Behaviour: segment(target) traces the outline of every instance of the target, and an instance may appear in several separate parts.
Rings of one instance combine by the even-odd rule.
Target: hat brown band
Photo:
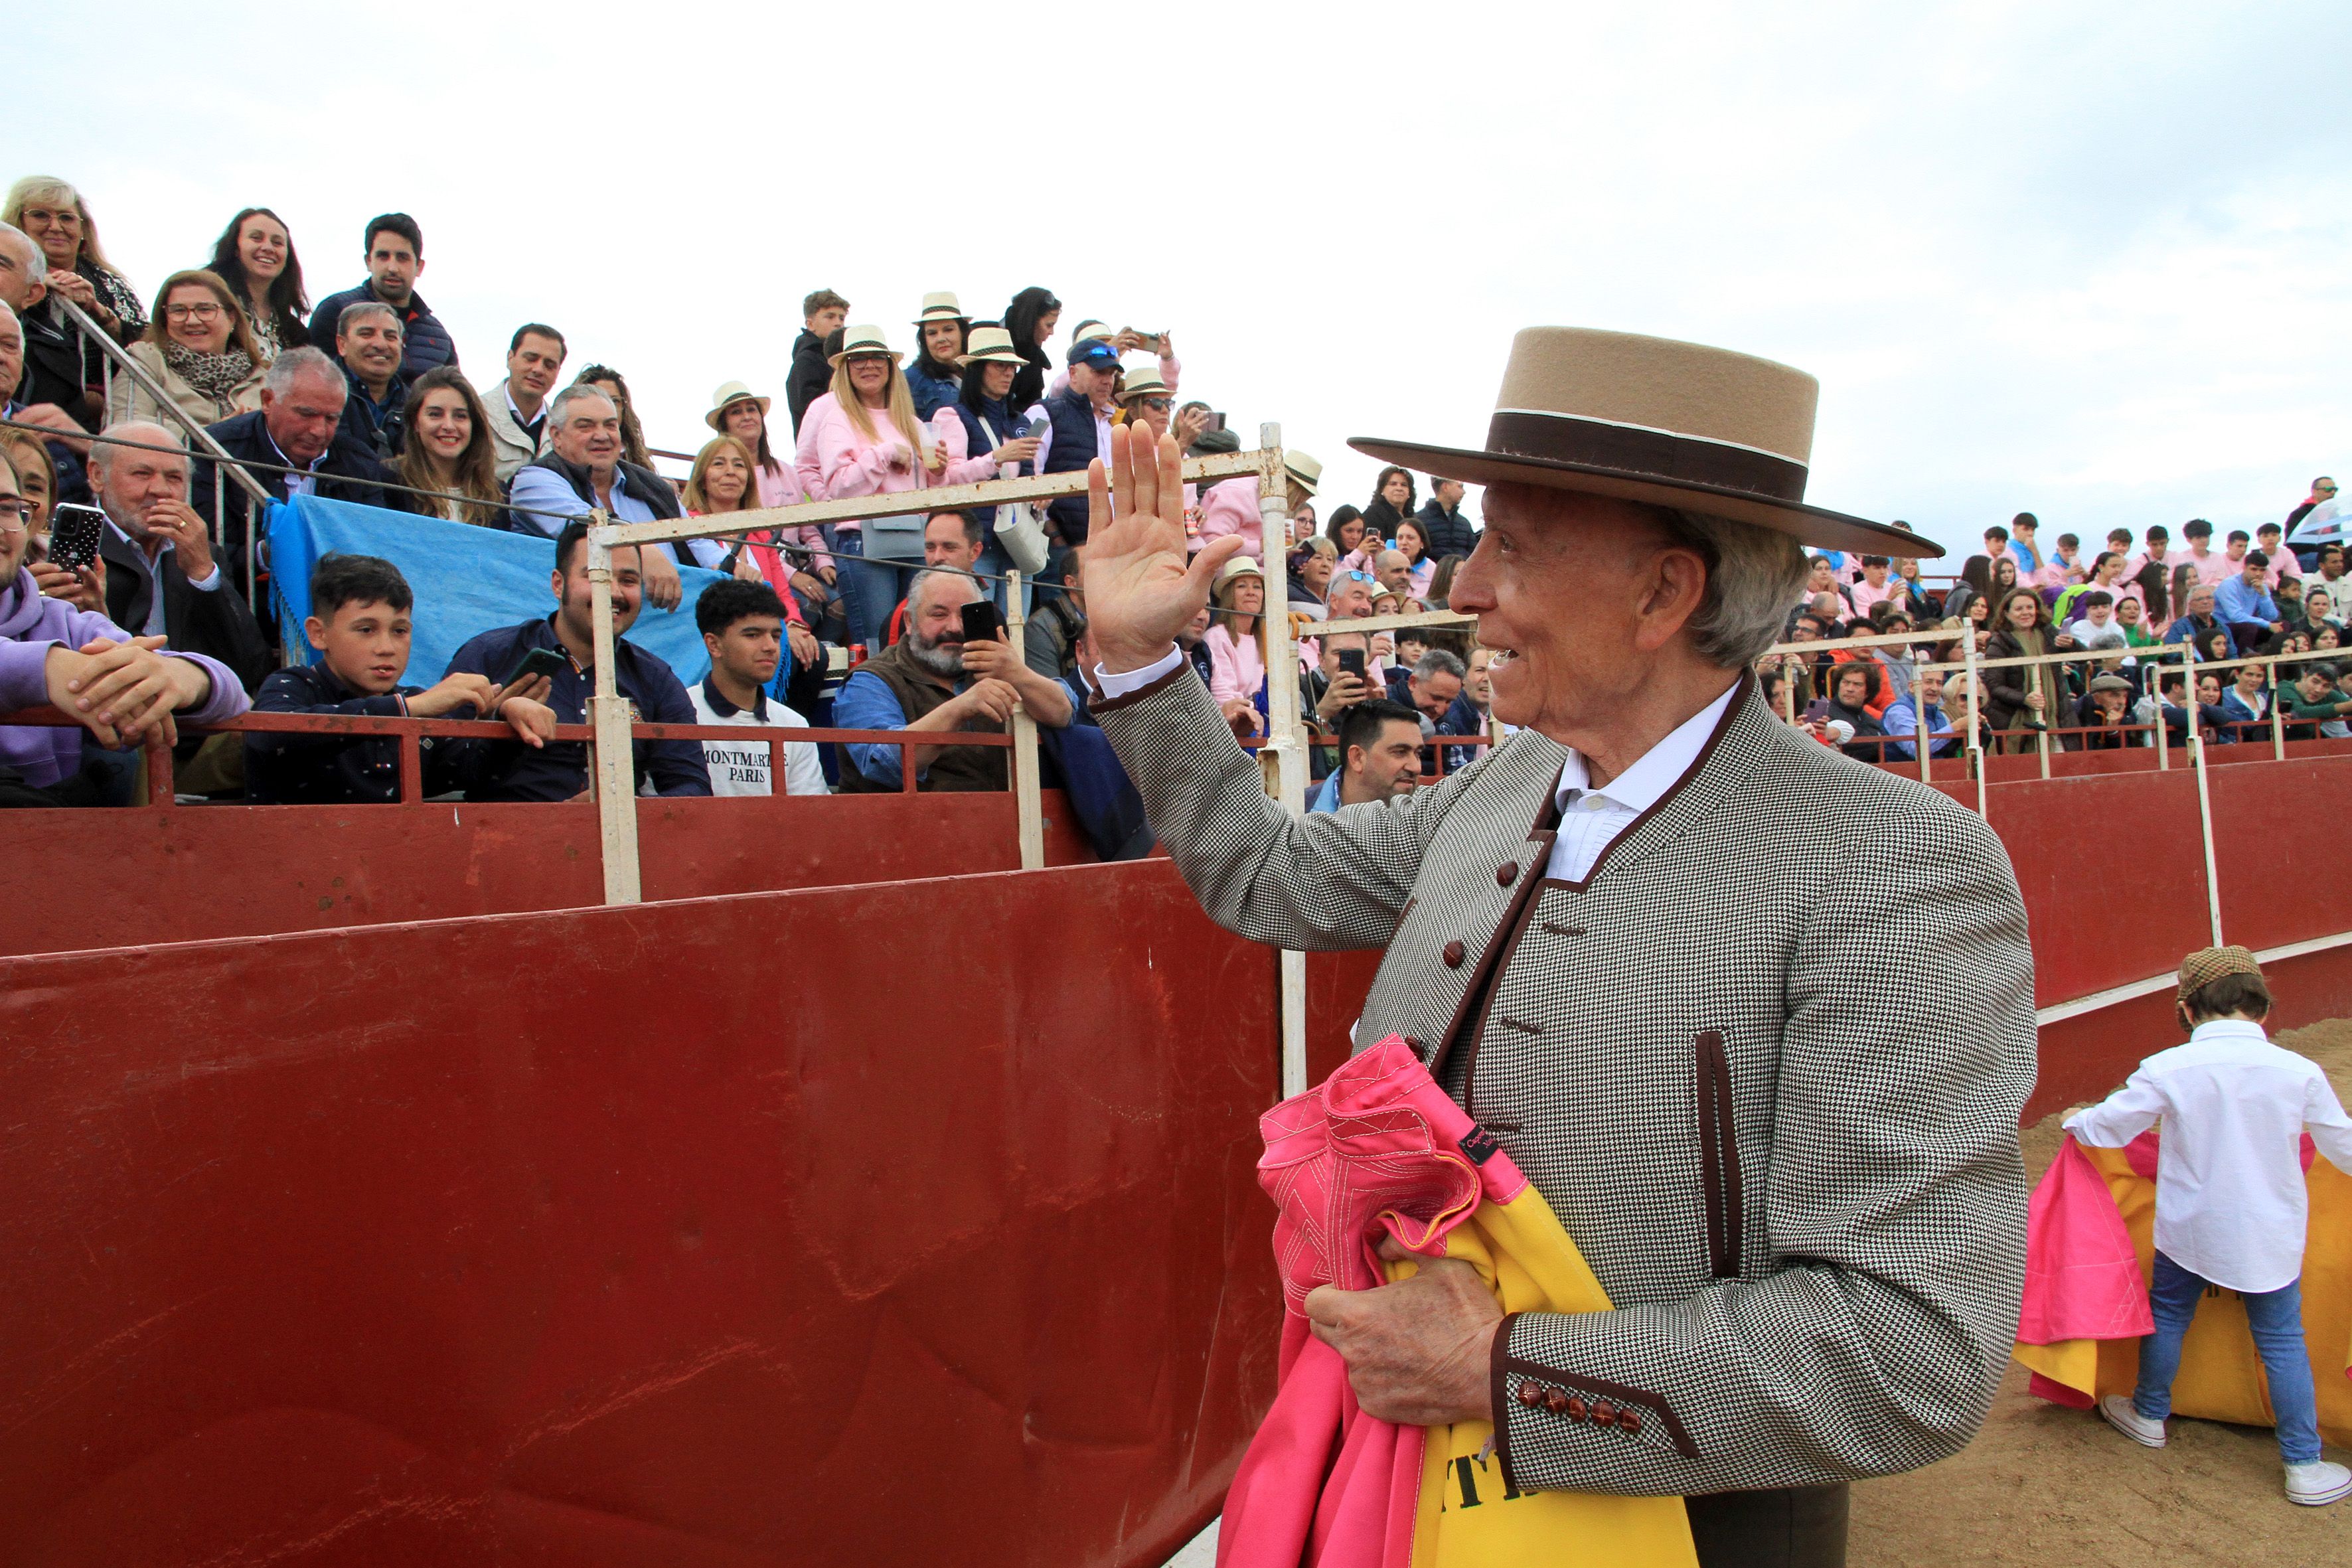
[[[1759,450],[1661,431],[1553,414],[1505,410],[1492,416],[1486,446],[1494,452],[1617,470],[1631,475],[1734,490],[1785,502],[1802,502],[1808,470],[1804,465]]]

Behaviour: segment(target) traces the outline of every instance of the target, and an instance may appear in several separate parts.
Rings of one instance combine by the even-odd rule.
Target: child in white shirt
[[[2182,963],[2176,1009],[2189,1042],[2148,1058],[2116,1095],[2067,1119],[2066,1130],[2086,1147],[2119,1148],[2161,1121],[2151,1298],[2155,1333],[2143,1340],[2135,1394],[2101,1399],[2100,1413],[2123,1434],[2149,1447],[2161,1447],[2184,1337],[2209,1284],[2239,1292],[2265,1368],[2290,1500],[2315,1507],[2352,1494],[2352,1469],[2322,1460],[2313,1373],[2303,1333],[2299,1286],[2307,1223],[2307,1200],[2298,1141],[2306,1131],[2330,1163],[2352,1173],[2352,1123],[2318,1066],[2270,1042],[2262,1026],[2272,1001],[2252,952],[2239,946],[2192,952]]]

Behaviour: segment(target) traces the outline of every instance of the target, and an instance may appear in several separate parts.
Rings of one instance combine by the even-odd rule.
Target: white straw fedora
[[[711,405],[705,416],[707,424],[714,430],[721,430],[724,411],[730,404],[746,400],[756,401],[764,416],[772,405],[770,398],[753,394],[745,383],[739,381],[730,381],[720,385],[712,395]]]
[[[958,357],[957,364],[967,366],[976,363],[1005,363],[1019,366],[1028,363],[1015,348],[1009,331],[1002,327],[981,326],[971,329],[967,339],[967,352]]]
[[[1289,478],[1302,486],[1310,497],[1318,493],[1322,468],[1320,462],[1304,451],[1295,448],[1285,448],[1285,468]]]
[[[1482,485],[1523,484],[1573,490],[1689,510],[1774,529],[1822,548],[1940,557],[1942,549],[1919,535],[1803,503],[1819,386],[1813,376],[1783,364],[1717,348],[1634,334],[1566,327],[1533,327],[1517,334],[1484,448],[1460,448],[1368,437],[1351,438],[1349,446],[1364,455],[1446,479]]]
[[[929,292],[924,296],[921,310],[914,324],[919,327],[930,321],[969,321],[969,317],[961,310],[957,295],[951,291]]]
[[[1257,577],[1263,582],[1265,575],[1256,561],[1245,555],[1236,555],[1221,565],[1213,582],[1213,591],[1221,590],[1235,579],[1245,576]]]
[[[1149,355],[1134,354],[1122,359],[1119,365],[1120,380],[1118,400],[1123,403],[1146,395],[1171,395],[1171,391],[1166,383],[1156,358]]]
[[[1080,321],[1071,333],[1071,341],[1073,344],[1091,339],[1108,340],[1116,336],[1116,331],[1106,323],[1097,320],[1089,319]]]
[[[878,355],[889,358],[896,363],[903,359],[903,354],[890,349],[881,327],[874,325],[856,325],[845,329],[843,349],[829,358],[829,363],[837,366],[844,359],[855,355]]]

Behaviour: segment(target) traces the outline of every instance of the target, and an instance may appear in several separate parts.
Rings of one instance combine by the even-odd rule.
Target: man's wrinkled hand
[[[1172,440],[1155,439],[1147,426],[1119,426],[1109,432],[1109,462],[1097,458],[1088,466],[1089,531],[1081,558],[1089,627],[1105,668],[1117,674],[1139,668],[1164,656],[1205,605],[1218,569],[1244,547],[1239,534],[1221,536],[1187,559],[1181,454]]]
[[[1384,1237],[1379,1255],[1389,1261],[1412,1259],[1419,1269],[1412,1279],[1356,1292],[1320,1286],[1303,1303],[1313,1333],[1339,1352],[1348,1367],[1350,1385],[1364,1411],[1379,1419],[1423,1426],[1494,1418],[1489,1377],[1492,1340],[1503,1315],[1497,1300],[1474,1269],[1459,1261],[1419,1258]]]

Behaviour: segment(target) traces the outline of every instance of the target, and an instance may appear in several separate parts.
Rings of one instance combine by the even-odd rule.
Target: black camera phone
[[[994,602],[983,599],[961,607],[961,613],[964,642],[969,643],[993,642],[1004,623]]]
[[[566,655],[558,649],[541,647],[527,651],[501,684],[502,688],[509,688],[526,679],[542,677],[551,679],[570,668],[570,662]]]
[[[106,514],[98,508],[74,503],[60,503],[54,508],[47,552],[48,563],[68,572],[89,567],[97,560]]]
[[[1343,672],[1353,676],[1360,681],[1367,680],[1367,658],[1365,650],[1359,648],[1343,648],[1337,650],[1337,662]]]

